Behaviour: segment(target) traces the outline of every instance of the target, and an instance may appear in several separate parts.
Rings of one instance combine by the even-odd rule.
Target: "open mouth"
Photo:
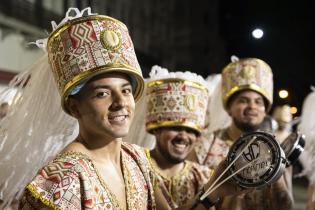
[[[124,115],[118,114],[119,115],[115,114],[111,114],[113,115],[108,115],[108,119],[110,123],[115,124],[122,124],[126,122],[129,117],[129,115],[122,114]]]
[[[186,150],[190,144],[190,141],[186,139],[179,138],[175,138],[175,139],[171,141],[172,145],[173,146],[175,150],[180,151],[181,151],[181,152]]]
[[[257,117],[257,113],[253,112],[246,112],[243,114],[247,117]]]

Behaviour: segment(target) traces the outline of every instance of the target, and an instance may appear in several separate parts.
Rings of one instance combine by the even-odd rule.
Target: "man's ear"
[[[72,116],[76,118],[77,119],[79,119],[81,115],[80,114],[79,110],[78,109],[78,105],[79,101],[76,99],[72,97],[69,97],[68,100],[67,100],[65,105],[67,110],[68,110],[71,115]]]

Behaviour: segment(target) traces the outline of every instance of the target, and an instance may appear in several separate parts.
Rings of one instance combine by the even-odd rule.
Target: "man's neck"
[[[106,163],[110,162],[120,166],[121,146],[122,142],[121,138],[111,138],[107,136],[90,135],[86,133],[80,131],[79,135],[76,139],[72,144],[70,144],[68,148],[65,149],[70,150],[78,151],[84,153],[90,157],[93,160],[100,163]]]
[[[227,129],[227,133],[229,137],[230,137],[233,142],[237,140],[243,133],[243,131],[238,128],[233,122]]]
[[[154,166],[156,166],[161,173],[162,171],[162,174],[168,177],[170,177],[174,176],[180,172],[184,167],[185,165],[184,161],[179,163],[173,163],[164,156],[161,153],[156,147],[155,149],[150,152]]]

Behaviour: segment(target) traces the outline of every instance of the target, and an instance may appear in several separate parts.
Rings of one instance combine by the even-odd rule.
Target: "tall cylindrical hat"
[[[202,77],[190,72],[171,72],[158,66],[154,66],[150,74],[150,78],[147,83],[146,101],[147,103],[146,128],[148,132],[152,132],[155,129],[163,127],[177,127],[177,126],[190,128],[200,133],[204,127],[208,98],[208,91],[207,84]]]
[[[144,87],[144,83],[140,67],[137,60],[132,41],[129,35],[127,27],[121,22],[111,17],[99,15],[89,15],[69,20],[52,32],[48,39],[47,48],[50,62],[57,85],[62,98],[62,105],[65,110],[64,104],[70,94],[78,85],[83,83],[95,76],[103,73],[112,72],[118,72],[127,74],[130,78],[133,87],[134,97],[136,101],[142,93]]]
[[[229,64],[223,69],[222,74],[222,93],[223,104],[226,110],[229,99],[236,93],[243,90],[251,90],[255,91],[259,93],[264,97],[267,102],[266,110],[270,110],[273,100],[273,76],[272,71],[269,65],[263,61],[259,59],[255,58],[245,58],[243,59],[235,60]]]

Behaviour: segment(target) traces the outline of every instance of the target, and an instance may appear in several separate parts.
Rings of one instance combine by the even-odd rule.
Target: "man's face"
[[[263,120],[266,114],[265,110],[265,106],[263,96],[258,93],[254,91],[248,90],[244,90],[237,94],[232,100],[229,104],[227,111],[232,118],[234,123],[238,128],[244,132],[256,131],[259,127]]]
[[[181,127],[172,127],[168,128],[162,128],[157,130],[155,134],[157,142],[157,148],[161,153],[164,156],[171,162],[174,163],[179,163],[185,160],[186,158],[193,148],[194,145],[197,140],[197,136],[196,132],[190,129]]]
[[[95,78],[94,78],[86,84],[74,99],[70,99],[69,108],[73,116],[77,118],[82,128],[91,134],[96,135],[107,136],[110,138],[118,138],[126,136],[129,130],[130,124],[134,114],[135,104],[132,92],[132,87],[126,76],[122,74],[104,74]]]

